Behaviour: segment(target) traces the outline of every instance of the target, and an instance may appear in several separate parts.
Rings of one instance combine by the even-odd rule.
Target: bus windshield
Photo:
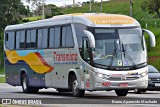
[[[96,45],[95,50],[93,54],[93,58],[94,64],[102,65],[112,67],[118,67],[135,66],[144,63],[146,63],[147,58],[146,57],[146,49],[144,44],[144,40],[142,34],[142,30],[139,28],[118,29],[97,28],[93,28],[91,31],[95,37]]]

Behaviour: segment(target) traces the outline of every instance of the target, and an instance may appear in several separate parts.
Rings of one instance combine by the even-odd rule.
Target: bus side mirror
[[[87,36],[89,40],[90,44],[90,47],[94,49],[95,47],[95,39],[92,33],[86,30],[84,30],[84,32]]]
[[[156,45],[155,35],[150,31],[146,29],[143,29],[143,32],[145,32],[149,35],[150,39],[150,47],[155,47]]]

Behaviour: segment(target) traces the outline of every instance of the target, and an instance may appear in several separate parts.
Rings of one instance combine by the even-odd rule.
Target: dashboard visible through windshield
[[[117,29],[99,28],[91,28],[91,30],[90,30],[93,34],[95,38],[96,45],[95,50],[93,53],[93,61],[95,65],[106,66],[110,68],[113,67],[133,67],[140,64],[146,63],[147,58],[146,54],[146,50],[145,43],[141,28],[135,28],[121,29]]]

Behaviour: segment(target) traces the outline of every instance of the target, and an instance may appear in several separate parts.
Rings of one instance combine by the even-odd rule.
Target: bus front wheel
[[[28,83],[28,79],[26,74],[23,74],[22,77],[22,81],[21,79],[22,83],[21,81],[22,85],[22,88],[24,93],[38,93],[39,89],[35,87],[29,87]]]
[[[126,96],[128,94],[128,90],[115,90],[115,91],[118,97],[119,96]]]
[[[78,85],[78,81],[75,75],[73,75],[72,78],[72,83],[71,81],[72,85],[72,90],[73,96],[77,97],[81,97],[84,96],[85,90],[80,90]]]
[[[142,90],[140,89],[134,89],[135,94],[141,94]]]

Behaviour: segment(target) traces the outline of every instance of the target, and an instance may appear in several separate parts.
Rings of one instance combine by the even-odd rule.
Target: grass
[[[5,79],[6,81],[5,77],[0,77],[0,83],[5,83]]]
[[[130,1],[128,0],[112,0],[108,2],[103,2],[103,11],[101,12],[106,13],[119,14],[130,15]],[[141,8],[141,4],[146,0],[133,0],[133,17],[138,20],[145,19],[150,19],[155,15],[153,14],[149,14],[146,12],[144,12]],[[63,10],[64,14],[77,13],[84,13],[89,12],[89,4],[88,4],[86,5],[85,5],[81,7],[76,7],[65,9],[64,8],[64,12]],[[100,3],[96,3],[92,4],[92,10],[96,12],[100,12]]]
[[[4,74],[4,67],[0,67],[0,74]]]

